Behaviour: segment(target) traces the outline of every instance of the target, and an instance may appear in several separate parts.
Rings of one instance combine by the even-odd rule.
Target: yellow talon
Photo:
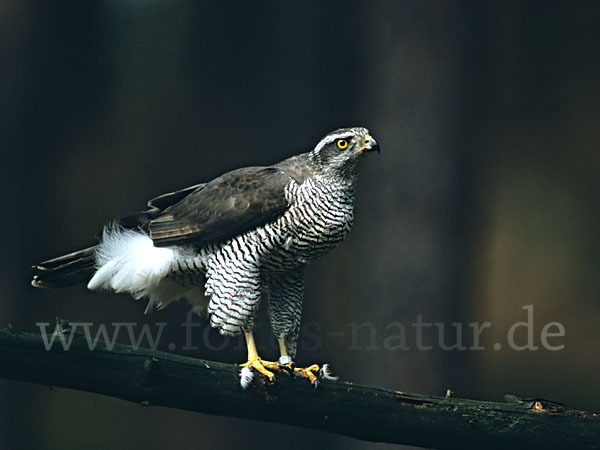
[[[274,381],[274,373],[267,369],[276,370],[278,368],[277,364],[269,361],[263,361],[258,357],[249,359],[246,363],[240,365],[243,367],[247,367],[255,370],[264,376],[269,379],[270,383]]]
[[[273,382],[275,377],[273,371],[281,372],[281,369],[278,363],[269,361],[262,360],[259,356],[257,352],[252,331],[244,331],[248,350],[248,361],[240,366],[255,370],[267,378],[271,382]]]
[[[278,365],[279,371],[283,372],[284,371],[288,373],[293,373],[294,371],[295,366],[293,362],[288,363],[284,364],[278,363]]]
[[[283,338],[278,339],[279,343],[281,356],[279,362],[264,361],[258,355],[253,335],[251,330],[244,331],[248,350],[248,361],[240,366],[255,370],[264,376],[272,383],[275,378],[274,372],[287,372],[308,379],[312,385],[316,387],[317,383],[317,377],[321,368],[316,364],[310,366],[305,368],[296,368],[293,361],[289,356],[286,349],[285,342]]]
[[[294,373],[304,377],[310,381],[312,385],[316,385],[317,381],[317,376],[315,375],[319,373],[320,367],[316,364],[314,364],[305,368],[294,368]]]
[[[317,385],[317,374],[319,374],[320,367],[318,365],[314,364],[306,368],[296,368],[294,363],[288,353],[286,348],[285,339],[281,338],[278,338],[278,342],[281,356],[279,366],[279,371],[284,370],[295,374],[293,375],[301,376],[308,379],[314,387]],[[283,361],[288,361],[290,362],[283,363]]]

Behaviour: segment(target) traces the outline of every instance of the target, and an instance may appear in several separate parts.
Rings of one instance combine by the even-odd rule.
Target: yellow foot
[[[249,359],[246,363],[239,365],[242,367],[246,367],[250,369],[254,369],[265,377],[271,382],[275,381],[274,380],[274,373],[271,371],[281,371],[279,364],[275,362],[265,361],[258,357]]]
[[[314,387],[317,385],[317,376],[319,373],[320,368],[316,363],[310,366],[305,368],[294,368],[294,374],[308,379]]]

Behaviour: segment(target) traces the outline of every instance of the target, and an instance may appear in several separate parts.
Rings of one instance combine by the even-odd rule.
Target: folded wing
[[[159,215],[151,220],[147,228],[155,246],[165,246],[182,243],[193,242],[199,243],[224,240],[246,231],[275,220],[288,209],[289,204],[285,196],[285,189],[288,183],[296,183],[293,179],[278,167],[249,167],[232,171],[196,188],[176,203],[168,207]]]

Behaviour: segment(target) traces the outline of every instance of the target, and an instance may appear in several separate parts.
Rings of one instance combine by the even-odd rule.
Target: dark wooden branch
[[[520,400],[513,397],[506,403],[479,401],[412,394],[358,385],[340,381],[322,381],[316,390],[305,380],[280,375],[274,385],[264,385],[258,376],[248,390],[241,390],[238,366],[197,359],[116,344],[110,352],[102,342],[91,352],[84,336],[75,335],[70,349],[65,352],[57,341],[51,350],[45,351],[41,335],[0,329],[0,377],[99,393],[142,404],[159,405],[211,414],[274,422],[333,432],[363,440],[395,443],[437,448],[600,448],[600,418],[598,414],[573,410],[544,400]]]

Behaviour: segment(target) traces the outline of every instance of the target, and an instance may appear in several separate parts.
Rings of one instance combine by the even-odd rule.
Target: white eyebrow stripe
[[[347,131],[343,132],[334,134],[331,134],[322,139],[320,143],[315,147],[315,151],[317,152],[323,147],[333,142],[338,139],[346,138],[347,139],[352,137],[356,134],[355,133],[351,131]]]

